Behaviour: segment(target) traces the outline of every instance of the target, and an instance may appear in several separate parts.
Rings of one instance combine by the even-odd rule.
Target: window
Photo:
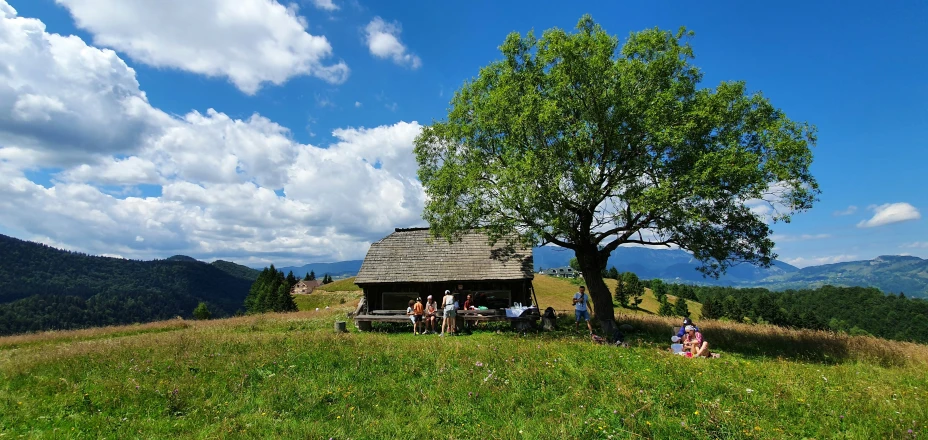
[[[382,295],[382,310],[406,310],[407,307],[410,300],[414,300],[420,296],[419,292],[384,292]]]

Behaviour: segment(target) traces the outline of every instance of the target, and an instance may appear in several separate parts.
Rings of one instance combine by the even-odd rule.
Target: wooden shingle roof
[[[491,247],[486,236],[478,232],[465,233],[461,240],[449,244],[446,239],[438,238],[429,241],[430,231],[426,228],[396,229],[395,232],[371,245],[355,280],[355,284],[402,282],[428,282],[494,280],[516,280],[533,278],[532,248],[519,246],[508,248],[503,241]]]

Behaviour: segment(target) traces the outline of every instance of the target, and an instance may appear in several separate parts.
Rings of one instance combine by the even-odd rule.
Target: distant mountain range
[[[312,263],[301,266],[278,267],[277,269],[281,271],[285,274],[292,271],[297,278],[302,278],[312,271],[320,280],[326,273],[333,278],[343,278],[357,275],[360,269],[363,260],[350,260],[330,263]]]
[[[854,287],[875,287],[886,293],[903,293],[909,296],[928,298],[928,260],[910,256],[881,256],[872,260],[847,262],[807,267],[800,269],[780,261],[775,261],[771,267],[766,269],[749,264],[741,264],[730,269],[717,280],[703,277],[696,269],[700,263],[688,253],[681,250],[666,250],[637,247],[619,247],[611,256],[607,266],[614,266],[621,272],[631,271],[643,279],[659,278],[668,282],[747,287],[762,287],[775,290],[814,288],[826,285]],[[533,249],[535,269],[566,266],[573,255],[571,251],[559,247],[546,246]]]

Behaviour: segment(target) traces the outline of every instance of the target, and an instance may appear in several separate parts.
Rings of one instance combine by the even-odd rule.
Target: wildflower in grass
[[[475,364],[475,366],[479,367],[483,367],[484,364],[482,362],[478,361]]]
[[[699,411],[698,410],[694,412],[694,415],[699,415]]]

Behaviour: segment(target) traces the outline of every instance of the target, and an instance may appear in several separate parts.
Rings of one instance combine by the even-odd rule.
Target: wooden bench
[[[487,309],[485,310],[457,310],[456,318],[469,321],[490,322],[503,322],[508,321],[522,324],[535,322],[542,317],[538,314],[528,314],[524,316],[516,317],[510,317],[506,316],[505,309]],[[373,322],[411,323],[409,315],[406,315],[406,310],[375,310],[365,314],[359,314],[354,316],[354,320],[357,327],[361,330],[370,330]],[[444,319],[444,310],[439,310],[436,315],[438,319]]]

